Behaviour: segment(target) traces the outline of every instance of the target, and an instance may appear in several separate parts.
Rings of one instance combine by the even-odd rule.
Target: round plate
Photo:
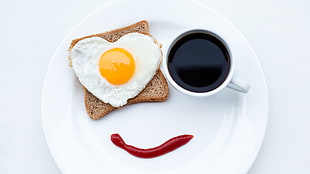
[[[47,142],[53,156],[61,171],[66,174],[105,173],[118,174],[123,173],[146,174],[152,173],[171,174],[199,173],[218,174],[245,174],[253,163],[261,145],[265,132],[268,114],[268,100],[265,79],[257,57],[246,40],[236,28],[218,13],[195,1],[178,1],[178,3],[141,0],[137,1],[116,1],[94,12],[83,20],[68,34],[55,53],[48,70],[46,77],[42,94],[42,122]],[[161,103],[145,103],[130,105],[112,112],[99,120],[91,120],[87,115],[84,105],[82,89],[72,70],[68,65],[67,50],[72,39],[129,25],[140,20],[147,20],[150,25],[150,31],[153,36],[166,47],[165,43],[177,32],[185,28],[196,27],[204,28],[218,31],[223,35],[236,55],[236,67],[235,74],[248,82],[252,86],[248,94],[241,94],[226,88],[216,95],[205,98],[198,98],[187,96],[170,87],[169,100]],[[159,145],[170,138],[183,134],[191,134],[195,137],[186,145],[168,154],[155,158],[147,159],[137,158],[112,144],[109,136],[114,133],[121,134],[127,143],[143,148],[153,147]]]

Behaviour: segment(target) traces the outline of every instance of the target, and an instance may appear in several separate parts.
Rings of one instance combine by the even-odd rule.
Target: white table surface
[[[232,22],[246,37],[259,57],[267,81],[269,96],[269,120],[265,138],[259,154],[248,174],[310,174],[310,166],[310,81],[310,1],[304,0],[201,0],[210,7],[218,11]],[[69,0],[65,1],[59,0],[48,1],[30,0],[0,0],[0,7],[0,122],[0,174],[56,174],[60,173],[49,152],[42,130],[40,110],[40,100],[43,80],[50,60],[57,46],[74,25],[86,15],[111,0]]]

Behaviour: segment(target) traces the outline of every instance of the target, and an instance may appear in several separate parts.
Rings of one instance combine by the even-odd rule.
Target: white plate
[[[47,143],[56,162],[63,173],[68,174],[102,173],[117,174],[122,173],[145,174],[153,173],[170,174],[200,173],[217,174],[242,174],[246,173],[254,161],[262,142],[264,136],[268,114],[268,100],[266,86],[263,73],[256,55],[242,34],[230,23],[216,12],[195,1],[178,1],[178,3],[140,0],[141,1],[118,1],[108,5],[94,12],[83,20],[68,34],[55,53],[48,70],[42,95],[42,121]],[[246,80],[251,86],[250,92],[244,95],[235,92],[229,89],[225,89],[217,95],[206,98],[197,98],[186,96],[170,88],[170,95],[167,102],[159,103],[148,103],[131,105],[111,113],[99,120],[95,121],[88,118],[84,106],[82,89],[74,75],[72,69],[68,67],[67,49],[72,39],[128,25],[143,19],[149,20],[151,33],[164,45],[168,37],[185,28],[195,26],[215,29],[227,38],[229,42],[233,43],[231,48],[236,54],[236,74]],[[127,143],[146,148],[156,146],[175,136],[183,134],[191,134],[195,136],[188,144],[168,154],[153,159],[143,159],[134,157],[111,143],[110,138],[111,133],[120,133]]]

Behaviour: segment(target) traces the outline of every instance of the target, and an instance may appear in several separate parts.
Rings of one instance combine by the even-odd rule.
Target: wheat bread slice
[[[169,91],[168,85],[166,79],[159,68],[156,73],[150,82],[146,86],[143,91],[139,93],[135,98],[129,99],[126,105],[137,103],[152,102],[162,102],[167,100]],[[147,21],[141,21],[134,24],[125,27],[102,33],[87,36],[73,40],[69,48],[69,52],[73,48],[76,43],[83,39],[91,37],[100,37],[110,42],[114,42],[124,35],[130,33],[136,32],[144,34],[149,35],[149,26]],[[82,85],[84,93],[84,101],[86,110],[90,118],[96,120],[101,118],[110,112],[118,108],[111,105],[102,101],[95,96],[91,93]],[[71,67],[71,59],[69,56],[69,63]]]

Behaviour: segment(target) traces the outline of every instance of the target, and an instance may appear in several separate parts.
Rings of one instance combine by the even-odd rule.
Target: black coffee
[[[230,61],[229,54],[224,44],[220,40],[213,36],[206,33],[202,33],[196,32],[184,36],[175,43],[170,50],[168,57],[168,69],[170,74],[177,84],[186,89],[193,92],[207,92],[216,88],[222,84],[225,80],[229,72],[230,66]]]

